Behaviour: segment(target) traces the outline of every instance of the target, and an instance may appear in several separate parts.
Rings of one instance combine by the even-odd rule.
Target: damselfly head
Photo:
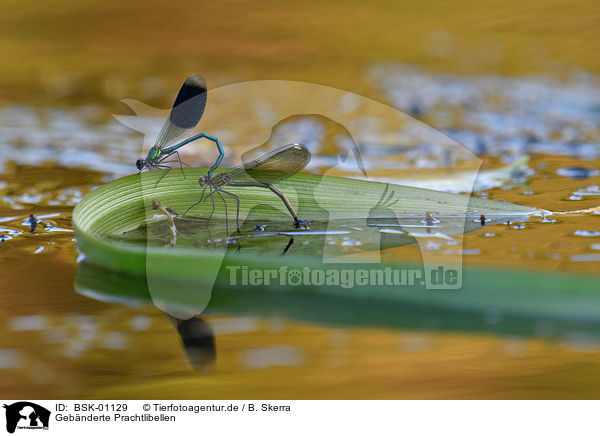
[[[141,171],[146,165],[146,160],[142,159],[138,159],[136,162],[136,166],[139,171]]]
[[[206,185],[208,181],[208,175],[205,175],[199,178],[199,184],[201,187]]]

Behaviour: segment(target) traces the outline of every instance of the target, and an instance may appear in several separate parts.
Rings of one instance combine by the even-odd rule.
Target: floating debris
[[[436,223],[439,223],[440,221],[433,217],[433,216],[432,212],[428,211],[426,212],[426,216],[422,221],[421,219],[421,223],[425,224],[428,226],[432,226]]]
[[[34,233],[37,227],[39,222],[37,218],[36,218],[34,214],[30,214],[30,215],[27,221],[26,221],[30,226],[30,232],[33,233]]]
[[[158,209],[167,217],[171,234],[172,239],[171,240],[171,246],[175,246],[176,242],[177,231],[174,220],[171,214],[168,209],[174,210],[170,208],[166,208],[157,200],[153,198],[152,203],[153,209]],[[177,214],[177,212],[174,213]]]

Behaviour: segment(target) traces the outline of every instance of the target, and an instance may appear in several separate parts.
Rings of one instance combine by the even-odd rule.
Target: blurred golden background
[[[176,89],[184,72],[202,72],[211,87],[242,80],[279,79],[307,81],[340,88],[374,97],[374,92],[364,81],[364,70],[373,63],[385,61],[415,64],[433,71],[468,74],[488,73],[506,75],[539,73],[564,76],[580,69],[596,74],[599,70],[600,4],[593,0],[564,1],[552,0],[513,1],[497,0],[485,2],[466,0],[455,2],[435,0],[424,3],[391,0],[328,2],[310,0],[299,3],[268,1],[146,1],[110,2],[95,0],[81,2],[63,1],[18,2],[2,1],[0,51],[0,99],[35,103],[108,102],[127,96],[162,97],[161,89],[148,90],[148,77],[161,76],[168,90]]]

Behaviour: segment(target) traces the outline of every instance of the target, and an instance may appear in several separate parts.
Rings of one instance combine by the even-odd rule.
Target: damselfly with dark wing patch
[[[169,145],[177,140],[196,127],[205,110],[207,99],[207,89],[206,82],[202,76],[195,74],[187,78],[180,90],[176,98],[168,118],[163,125],[155,144],[149,151],[146,158],[137,160],[136,166],[140,172],[145,168],[151,169],[171,169],[167,164],[176,160],[166,160],[175,155],[182,166],[178,151],[184,145],[201,138],[205,138],[215,142],[219,154],[215,162],[209,170],[208,174],[212,175],[213,171],[220,165],[224,155],[223,148],[218,138],[205,133],[201,133],[173,145]],[[159,179],[156,184],[166,175],[167,171]]]
[[[238,196],[222,188],[226,186],[241,187],[254,187],[268,189],[280,198],[294,220],[294,224],[298,227],[303,224],[286,196],[273,185],[286,179],[304,168],[310,160],[310,153],[302,144],[289,144],[268,153],[256,159],[248,161],[237,167],[213,175],[209,173],[199,178],[199,184],[203,188],[200,200],[189,208],[185,214],[194,207],[210,197],[212,204],[212,209],[209,220],[215,211],[215,203],[214,194],[218,195],[224,203],[227,220],[227,203],[222,194],[228,195],[236,201],[237,205],[236,224],[239,220],[239,211],[240,201]],[[209,193],[205,196],[208,187]]]

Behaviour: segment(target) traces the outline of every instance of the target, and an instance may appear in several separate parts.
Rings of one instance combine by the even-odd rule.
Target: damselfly
[[[205,133],[201,133],[184,140],[174,145],[170,145],[195,127],[203,115],[207,100],[207,89],[206,82],[202,76],[195,74],[187,78],[183,84],[176,98],[168,118],[163,125],[155,144],[149,151],[146,159],[137,159],[136,166],[140,172],[145,168],[151,169],[171,169],[167,164],[176,160],[167,160],[175,154],[181,166],[178,149],[191,142],[201,138],[209,139],[215,143],[219,154],[216,161],[207,173],[212,176],[213,171],[220,165],[224,155],[223,148],[218,138]],[[159,179],[156,184],[166,175],[167,171]]]
[[[212,202],[212,209],[209,220],[215,211],[215,203],[214,194],[218,195],[224,203],[227,220],[227,203],[222,194],[228,195],[236,201],[237,205],[236,223],[238,222],[240,201],[238,196],[222,188],[226,186],[239,187],[254,187],[268,189],[281,199],[294,221],[296,228],[303,224],[286,196],[273,185],[289,177],[304,168],[310,160],[310,153],[302,144],[291,144],[279,148],[256,159],[245,162],[239,166],[214,175],[210,172],[199,178],[199,184],[203,188],[200,200],[189,208],[184,215],[194,207],[210,197]],[[208,187],[209,193],[205,196]]]

